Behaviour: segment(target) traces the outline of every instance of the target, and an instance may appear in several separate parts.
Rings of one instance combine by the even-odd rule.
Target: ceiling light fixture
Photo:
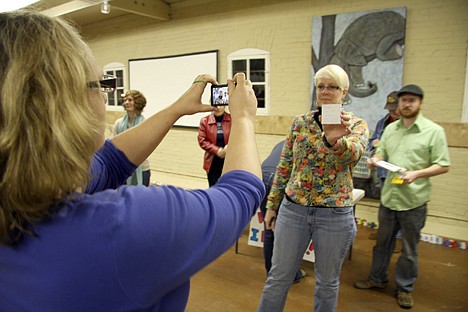
[[[101,13],[105,14],[109,14],[110,12],[110,3],[109,5],[108,0],[104,0],[101,4]]]

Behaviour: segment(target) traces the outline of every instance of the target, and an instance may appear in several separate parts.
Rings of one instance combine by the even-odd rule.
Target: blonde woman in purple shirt
[[[200,75],[182,96],[172,104],[139,124],[104,142],[105,116],[105,98],[103,92],[113,92],[116,78],[104,77],[89,48],[70,25],[59,19],[32,12],[17,11],[0,14],[0,220],[0,312],[22,311],[80,311],[157,311],[180,312],[185,310],[190,287],[190,277],[221,255],[235,243],[265,194],[255,140],[254,125],[257,103],[251,83],[241,72],[228,81],[232,121],[230,148],[226,155],[223,174],[216,185],[207,190],[186,190],[169,186],[120,186],[117,190],[113,189],[123,183],[160,143],[177,119],[184,115],[212,111],[211,105],[202,105],[201,96],[208,83],[218,84],[211,75]]]

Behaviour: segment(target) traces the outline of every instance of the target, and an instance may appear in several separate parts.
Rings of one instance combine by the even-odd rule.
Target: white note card
[[[340,104],[323,104],[322,107],[322,116],[321,123],[324,124],[341,124],[341,117],[342,105]]]
[[[378,166],[386,169],[393,172],[402,172],[406,171],[406,169],[401,167],[387,162],[382,160],[378,161],[376,163],[377,167]]]

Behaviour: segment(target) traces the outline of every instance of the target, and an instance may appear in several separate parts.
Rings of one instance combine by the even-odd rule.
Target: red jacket
[[[220,147],[216,145],[217,137],[217,125],[214,113],[212,113],[209,115],[204,117],[200,120],[200,124],[198,134],[198,142],[201,148],[205,150],[204,159],[203,169],[207,172],[209,171],[213,159]],[[223,132],[224,136],[224,142],[226,146],[228,144],[231,126],[231,115],[225,112],[223,116],[222,125]]]

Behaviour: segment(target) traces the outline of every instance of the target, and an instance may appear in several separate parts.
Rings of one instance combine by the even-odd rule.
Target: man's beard
[[[407,111],[403,109],[400,109],[399,111],[400,117],[406,118],[409,119],[414,118],[419,114],[420,108],[417,108],[419,109]]]

